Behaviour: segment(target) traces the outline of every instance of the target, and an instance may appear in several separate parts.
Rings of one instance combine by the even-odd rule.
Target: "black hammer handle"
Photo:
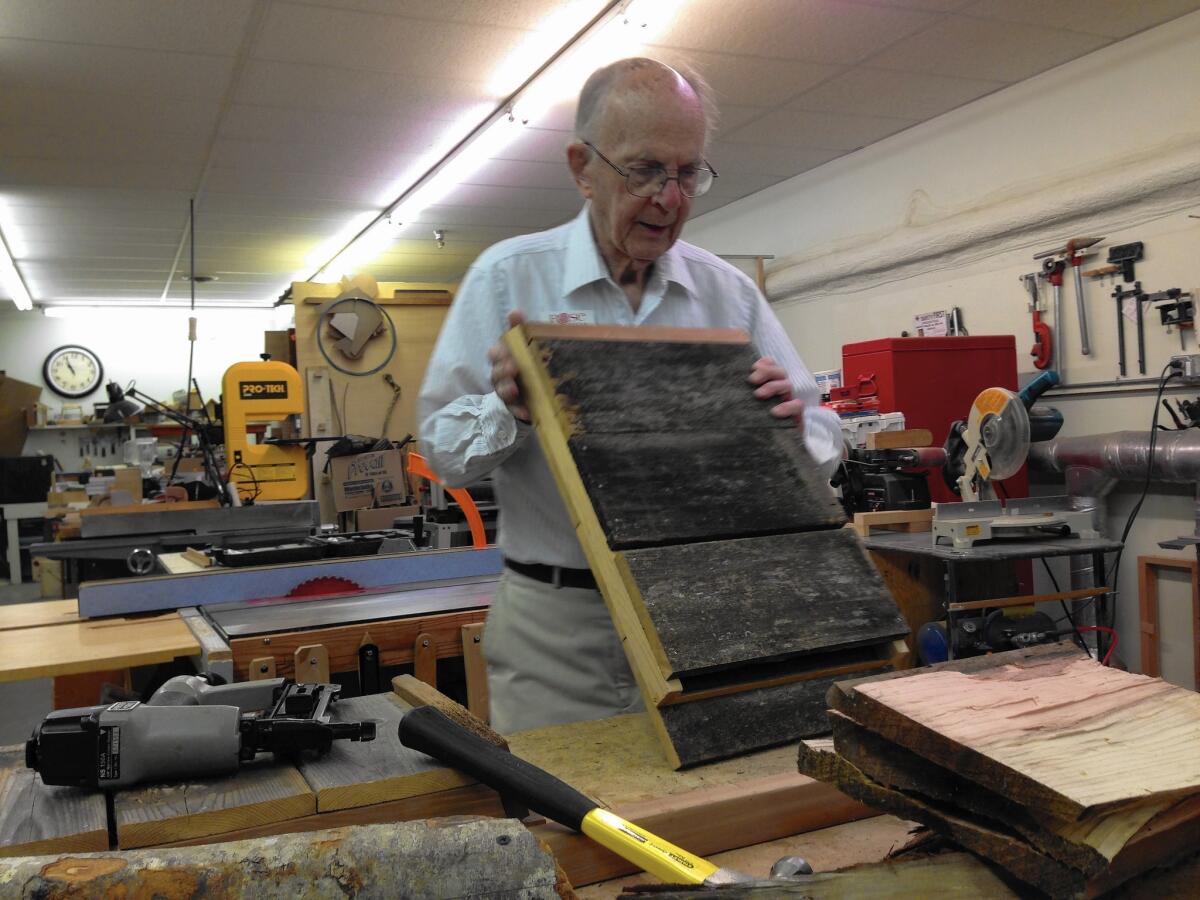
[[[405,713],[398,727],[399,740],[405,746],[430,756],[471,775],[499,792],[513,797],[535,811],[579,832],[583,819],[597,804],[575,789],[543,770],[473,734],[455,723],[434,707],[422,706]]]

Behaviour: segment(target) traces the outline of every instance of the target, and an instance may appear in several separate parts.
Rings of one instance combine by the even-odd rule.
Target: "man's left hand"
[[[775,399],[780,401],[769,410],[772,416],[783,419],[792,419],[798,427],[802,427],[804,405],[803,400],[792,398],[792,386],[785,370],[771,358],[765,357],[756,361],[748,380],[755,387],[754,396],[759,399]]]

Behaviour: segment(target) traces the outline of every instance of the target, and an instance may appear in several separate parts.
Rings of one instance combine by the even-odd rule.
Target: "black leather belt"
[[[577,569],[539,564],[531,564],[505,559],[504,565],[513,571],[533,579],[555,586],[596,590],[597,586],[591,571],[587,569]]]

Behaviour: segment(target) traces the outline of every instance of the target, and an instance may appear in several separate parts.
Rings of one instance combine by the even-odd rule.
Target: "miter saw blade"
[[[988,471],[979,470],[986,480],[1003,480],[1017,473],[1027,457],[1030,443],[1030,425],[1028,413],[1018,395],[1013,391],[996,387],[986,389],[978,395],[972,405],[968,421],[968,431],[978,435],[980,443],[986,451]]]

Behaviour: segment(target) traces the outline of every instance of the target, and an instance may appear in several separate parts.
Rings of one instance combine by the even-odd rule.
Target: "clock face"
[[[54,350],[46,358],[43,369],[44,378],[48,386],[55,392],[64,397],[81,397],[91,393],[98,388],[103,378],[103,370],[100,360],[92,351],[77,345],[65,345]]]

